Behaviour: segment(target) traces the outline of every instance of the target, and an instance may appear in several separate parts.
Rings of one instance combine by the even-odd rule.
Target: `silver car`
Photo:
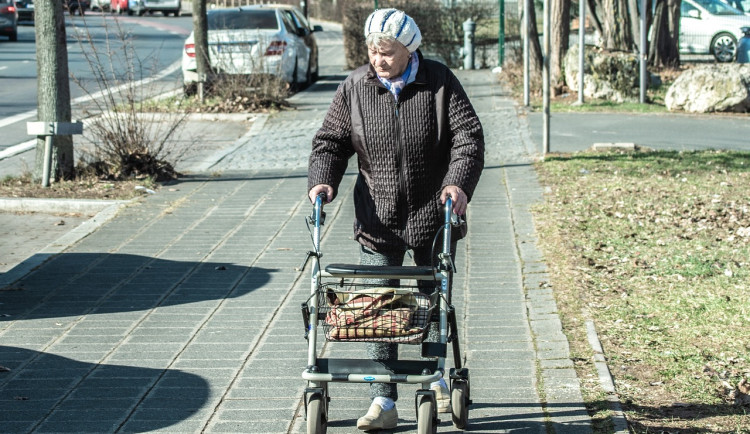
[[[17,6],[14,0],[4,1],[6,0],[0,0],[0,36],[7,36],[12,41],[17,41],[17,31],[18,15]]]
[[[145,13],[161,12],[165,17],[171,14],[176,17],[180,16],[182,8],[181,0],[129,0],[128,9],[128,14],[131,15],[135,14],[142,15]]]
[[[209,10],[207,14],[209,56],[212,68],[217,72],[224,75],[274,75],[293,85],[304,83],[308,84],[316,80],[318,75],[318,47],[313,33],[323,29],[319,26],[311,27],[299,10],[291,6],[281,5],[254,5],[238,8]],[[192,32],[185,42],[182,60],[182,68],[185,90],[189,94],[193,92],[198,79],[195,51],[194,36]]]
[[[744,14],[737,9],[720,0],[682,0],[681,7],[680,34],[680,53],[712,54],[718,62],[730,62],[734,59],[737,49],[737,41],[744,36],[740,28],[750,26],[750,16]]]

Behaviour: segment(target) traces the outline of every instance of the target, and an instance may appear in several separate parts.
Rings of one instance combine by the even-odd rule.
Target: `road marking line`
[[[0,151],[0,160],[11,157],[26,151],[36,146],[37,139],[33,139],[16,145],[15,145],[5,149],[5,150]]]
[[[172,73],[181,67],[181,59],[176,61],[158,74],[135,82],[134,84],[126,83],[108,90],[106,89],[96,93],[79,97],[72,100],[71,105],[90,101],[110,93],[115,93],[132,85],[137,86],[141,86],[160,79]],[[37,114],[37,110],[32,110],[0,120],[0,128],[13,124],[32,117]]]

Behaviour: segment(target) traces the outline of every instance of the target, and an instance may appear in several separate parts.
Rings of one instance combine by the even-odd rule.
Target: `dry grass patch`
[[[13,198],[84,199],[113,200],[126,200],[143,195],[148,189],[156,190],[158,186],[149,178],[138,179],[134,178],[125,180],[111,180],[101,179],[95,176],[81,176],[73,180],[64,180],[52,183],[49,187],[42,187],[40,182],[32,180],[31,175],[26,174],[16,177],[6,177],[0,181],[0,197]]]
[[[584,327],[586,319],[594,319],[631,428],[640,433],[702,433],[707,432],[750,433],[750,386],[750,283],[750,153],[703,151],[689,152],[587,153],[551,156],[537,166],[546,193],[545,204],[535,209],[542,248],[550,263],[551,278],[590,409],[600,432],[607,432],[608,415],[593,367]]]

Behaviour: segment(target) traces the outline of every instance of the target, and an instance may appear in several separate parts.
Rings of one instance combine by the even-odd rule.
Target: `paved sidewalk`
[[[339,78],[324,79],[294,99],[299,109],[256,119],[250,132],[197,167],[203,170],[145,199],[121,208],[117,215],[0,293],[0,366],[0,424],[3,432],[305,432],[301,373],[306,363],[306,347],[299,305],[309,294],[309,268],[298,270],[311,244],[303,218],[311,212],[306,196],[306,161],[312,135],[321,121]],[[524,120],[488,71],[457,72],[482,120],[488,141],[487,166],[469,210],[469,237],[459,245],[454,301],[457,308],[467,366],[471,373],[471,432],[587,433],[590,426],[546,274],[544,259],[535,246],[536,237],[529,208],[542,197],[531,162],[532,146]],[[353,211],[349,194],[344,194],[326,209],[328,215],[323,244],[324,262],[356,262],[358,255],[350,234]],[[337,383],[331,385],[330,433],[350,433],[368,405],[366,386]],[[413,432],[416,428],[413,400],[415,386],[403,385],[401,391],[399,428],[393,432]],[[357,344],[327,346],[326,352],[357,351]],[[444,415],[438,432],[455,432],[448,415]],[[351,191],[355,177],[353,172],[344,179],[341,190]]]

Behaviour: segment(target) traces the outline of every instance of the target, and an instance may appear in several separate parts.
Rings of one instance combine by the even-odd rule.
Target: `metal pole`
[[[551,40],[550,37],[550,22],[551,14],[549,0],[544,0],[543,4],[544,12],[543,26],[544,28],[544,34],[543,38],[544,42],[543,71],[543,140],[544,156],[550,151],[549,137],[550,131],[550,55]]]
[[[504,61],[504,51],[505,37],[505,0],[498,0],[499,8],[499,21],[498,44],[498,62],[497,66],[503,67]]]
[[[50,176],[52,153],[52,140],[53,140],[51,135],[46,135],[45,138],[44,159],[43,163],[42,186],[45,187],[50,187]]]
[[[379,9],[378,0],[374,0],[374,8],[375,10]]]
[[[641,12],[640,28],[640,96],[639,100],[642,105],[646,102],[646,96],[647,82],[646,80],[647,72],[646,68],[647,64],[647,42],[646,27],[647,11],[646,0],[640,0],[640,14]]]
[[[579,69],[578,104],[584,104],[584,78],[585,56],[585,19],[586,5],[585,0],[579,0]]]
[[[533,7],[532,0],[524,0],[524,7],[523,36],[523,51],[524,73],[524,106],[528,107],[530,104],[529,88],[530,84],[529,57],[530,20],[529,13],[530,7]]]
[[[475,51],[474,42],[474,35],[476,28],[476,23],[469,18],[463,23],[464,39],[464,69],[474,69],[475,65],[474,58]]]

